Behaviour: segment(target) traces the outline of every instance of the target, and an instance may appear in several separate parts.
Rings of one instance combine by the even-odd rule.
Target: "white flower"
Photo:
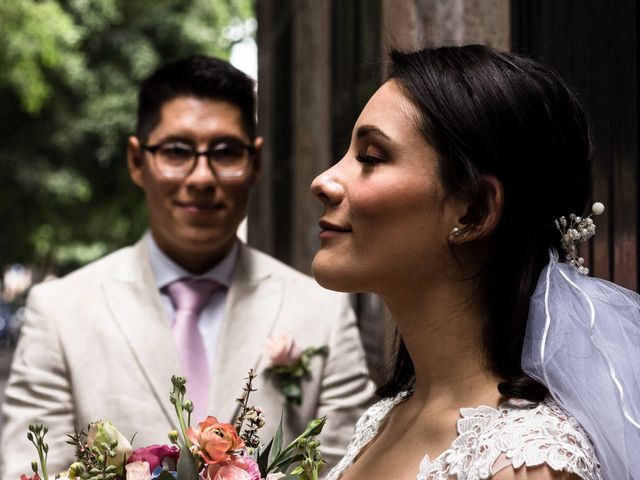
[[[127,464],[125,467],[126,471],[126,480],[148,480],[151,478],[151,474],[150,470],[149,463],[145,461],[138,461]]]

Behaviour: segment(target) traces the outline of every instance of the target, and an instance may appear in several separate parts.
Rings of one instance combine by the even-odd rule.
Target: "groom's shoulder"
[[[61,277],[49,279],[36,285],[32,289],[32,293],[45,294],[63,294],[67,296],[84,291],[113,276],[124,267],[133,263],[136,255],[134,246],[127,246],[106,255]]]

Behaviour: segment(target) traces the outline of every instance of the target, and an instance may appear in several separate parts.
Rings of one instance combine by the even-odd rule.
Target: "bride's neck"
[[[460,281],[446,280],[427,288],[401,292],[396,296],[391,295],[384,299],[396,323],[415,368],[416,381],[414,397],[423,398],[425,402],[449,399],[471,407],[474,402],[489,402],[490,398],[499,399],[496,387],[499,380],[487,366],[483,345],[483,328],[490,314],[476,283],[472,281]]]

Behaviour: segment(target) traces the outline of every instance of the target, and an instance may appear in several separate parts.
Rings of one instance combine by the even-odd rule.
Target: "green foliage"
[[[251,0],[6,0],[0,3],[0,88],[2,102],[0,112],[0,193],[0,266],[19,261],[38,265],[42,270],[63,273],[137,239],[147,225],[142,194],[132,186],[127,173],[125,156],[126,138],[134,130],[137,84],[162,62],[182,56],[199,53],[228,58],[232,44],[248,33],[243,27],[254,14]]]
[[[3,73],[0,77],[0,85],[8,85],[16,91],[25,111],[32,114],[39,112],[45,102],[52,94],[52,86],[46,79],[45,70],[58,71],[65,71],[70,63],[81,67],[83,60],[81,53],[76,51],[83,36],[83,31],[55,0],[29,1],[10,0],[0,4],[0,16],[3,20],[0,32],[0,41],[5,47],[4,55],[0,59],[0,67]]]
[[[181,449],[177,467],[177,476],[178,480],[196,480],[200,478],[197,467],[196,460],[194,456],[185,444]],[[165,480],[170,480],[168,476]]]

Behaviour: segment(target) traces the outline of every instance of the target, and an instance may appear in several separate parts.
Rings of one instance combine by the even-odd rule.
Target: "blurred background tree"
[[[255,33],[253,0],[4,0],[0,4],[0,96],[0,213],[0,267],[17,262],[35,266],[37,276],[51,273],[60,275],[139,238],[146,224],[142,194],[129,181],[125,160],[126,137],[134,130],[137,84],[159,64],[177,57],[199,53],[228,58],[234,44]]]

